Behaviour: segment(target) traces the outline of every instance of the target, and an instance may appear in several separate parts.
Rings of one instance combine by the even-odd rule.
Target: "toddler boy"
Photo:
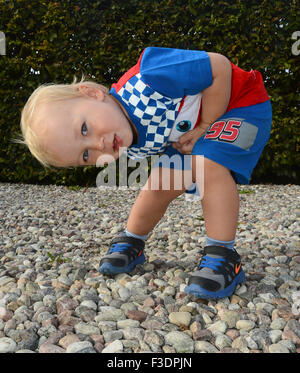
[[[146,238],[162,217],[171,201],[188,190],[185,182],[181,188],[175,187],[175,180],[188,177],[191,185],[195,183],[204,192],[201,200],[207,236],[203,256],[197,269],[190,278],[185,292],[199,298],[216,299],[232,295],[237,285],[246,279],[241,264],[241,258],[234,248],[239,208],[239,197],[236,183],[247,184],[250,180],[251,174],[270,135],[272,116],[270,101],[260,73],[253,70],[247,72],[234,65],[224,55],[199,51],[149,47],[144,50],[137,63],[114,84],[109,92],[103,86],[84,81],[70,85],[50,85],[40,87],[33,93],[22,112],[21,126],[25,141],[34,156],[45,166],[52,165],[60,167],[94,165],[104,156],[108,156],[113,160],[119,158],[121,149],[126,149],[130,158],[141,158],[156,154],[163,154],[153,169],[145,186],[139,194],[131,210],[125,232],[113,240],[107,254],[101,259],[99,272],[111,275],[124,272],[131,272],[137,264],[145,263],[144,249]],[[164,170],[170,167],[170,188],[163,188]],[[180,156],[180,164],[165,162],[165,157]]]

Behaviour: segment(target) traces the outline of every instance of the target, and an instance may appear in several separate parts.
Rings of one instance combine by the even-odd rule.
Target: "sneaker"
[[[100,263],[99,272],[108,275],[113,275],[121,273],[129,273],[134,269],[137,264],[143,264],[146,259],[144,255],[143,251],[145,244],[143,240],[131,237],[127,237],[124,233],[122,235],[112,240],[111,245],[106,255],[101,259]]]
[[[211,299],[217,299],[231,296],[237,285],[245,281],[245,274],[241,265],[241,259],[238,253],[234,250],[219,246],[208,246],[204,248],[205,256],[202,257],[197,271],[190,277],[188,285],[185,289],[184,292],[198,298]]]

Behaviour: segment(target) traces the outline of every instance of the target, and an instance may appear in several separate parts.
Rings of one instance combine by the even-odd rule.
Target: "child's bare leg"
[[[210,160],[205,158],[204,162],[204,189],[202,205],[206,228],[207,237],[207,241],[203,256],[197,270],[193,274],[189,279],[188,285],[185,289],[185,292],[194,296],[202,298],[213,299],[223,298],[230,295],[234,292],[236,285],[245,280],[245,275],[241,266],[241,259],[238,253],[234,250],[233,245],[236,232],[239,209],[239,198],[236,185],[228,169]],[[199,175],[203,174],[196,167],[196,156],[193,156],[193,173],[198,185],[201,186]]]
[[[202,202],[202,206],[205,222],[207,236],[220,241],[230,241],[235,238],[237,226],[239,210],[239,197],[236,184],[229,170],[225,167],[209,159],[205,158],[204,161],[204,190]],[[195,180],[197,181],[197,175],[195,156],[193,156],[193,175]]]
[[[171,201],[184,192],[192,183],[192,171],[188,172],[189,178],[188,185],[182,182],[178,186],[177,180],[183,178],[184,173],[180,170],[170,170],[170,177],[167,178],[170,182],[168,189],[164,183],[166,179],[166,175],[162,176],[162,168],[155,168],[152,172],[145,186],[139,195],[133,206],[128,220],[126,236],[121,236],[117,237],[112,241],[111,246],[107,254],[100,260],[99,272],[106,274],[113,275],[126,272],[129,273],[134,269],[136,265],[144,263],[146,259],[143,252],[145,241],[139,237],[146,235],[152,230],[162,217]]]
[[[128,231],[137,235],[146,235],[153,229],[163,216],[169,204],[178,196],[185,192],[184,181],[183,179],[184,173],[178,170],[170,170],[170,186],[169,190],[164,190],[162,172],[163,168],[155,168],[152,172],[145,186],[135,201],[128,219],[127,226]],[[176,191],[176,183],[174,183],[175,177],[178,182],[179,178],[181,181],[182,188]],[[186,179],[188,176],[191,184],[192,184],[192,176],[190,171],[189,175],[185,174]],[[153,190],[155,188],[158,190]]]

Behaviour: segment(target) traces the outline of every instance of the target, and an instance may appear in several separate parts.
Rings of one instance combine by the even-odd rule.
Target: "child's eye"
[[[86,123],[85,122],[82,124],[81,131],[82,135],[86,136],[87,135],[87,131],[88,131]]]
[[[81,131],[82,135],[85,136],[87,135],[87,131],[88,131],[86,123],[85,122],[82,124]],[[87,162],[88,158],[88,150],[85,150],[83,154],[83,161],[86,162]]]
[[[85,150],[83,154],[83,161],[86,162],[87,162],[88,158],[88,150]]]

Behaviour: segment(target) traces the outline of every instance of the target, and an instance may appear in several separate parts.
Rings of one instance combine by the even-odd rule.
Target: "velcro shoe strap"
[[[140,249],[144,249],[145,245],[145,243],[143,240],[132,237],[124,236],[118,236],[111,241],[111,246],[112,244],[123,243],[128,243],[134,248]]]
[[[240,257],[238,253],[234,250],[229,249],[225,247],[219,246],[206,246],[204,249],[205,256],[210,254],[213,255],[217,255],[225,258],[229,260],[238,261],[240,260]]]

